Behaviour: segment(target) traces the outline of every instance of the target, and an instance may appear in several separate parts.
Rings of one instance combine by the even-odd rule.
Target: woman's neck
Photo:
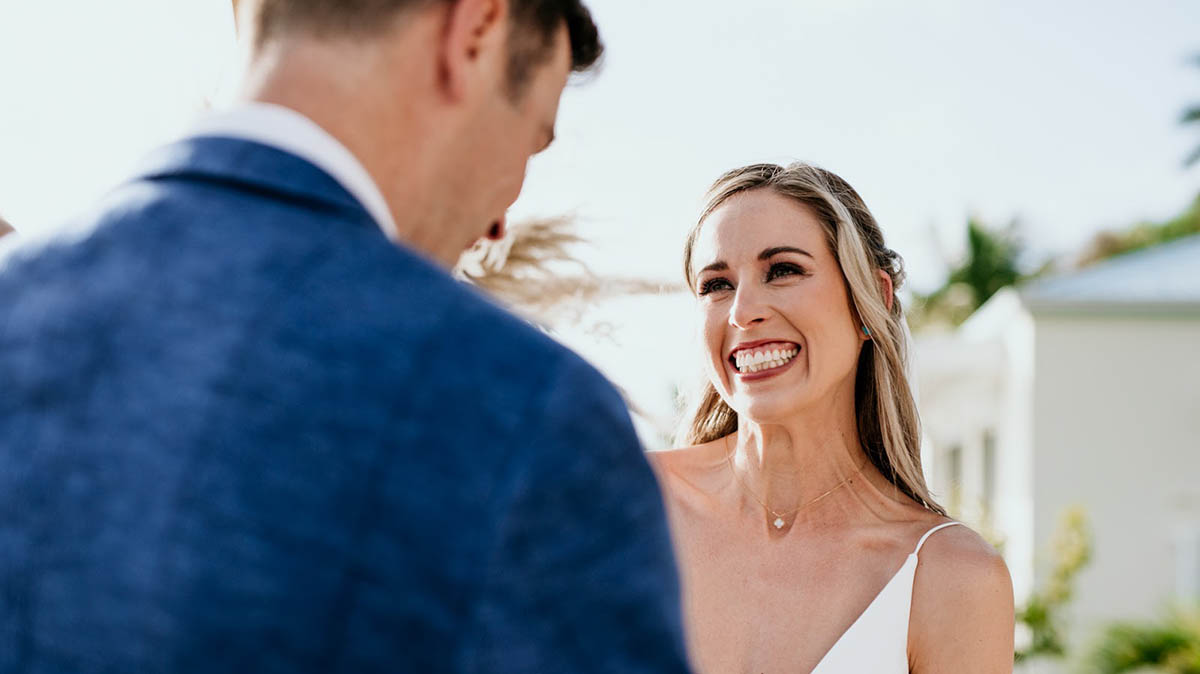
[[[785,513],[806,505],[827,492],[842,485],[866,466],[867,458],[859,439],[852,406],[849,413],[838,414],[826,409],[819,414],[798,415],[782,424],[760,424],[743,419],[736,434],[727,438],[730,464],[735,476],[752,498],[776,513]]]

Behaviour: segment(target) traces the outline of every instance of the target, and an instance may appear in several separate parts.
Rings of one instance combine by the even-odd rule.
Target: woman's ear
[[[885,270],[878,270],[877,273],[879,277],[882,296],[888,311],[890,312],[892,308],[894,295],[894,286],[890,275]]]

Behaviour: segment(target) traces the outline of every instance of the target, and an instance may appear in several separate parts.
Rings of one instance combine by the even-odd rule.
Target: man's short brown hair
[[[600,59],[603,49],[597,28],[587,7],[579,0],[509,0],[512,29],[508,70],[509,88],[514,97],[520,96],[535,66],[542,64],[547,57],[558,29],[565,22],[568,30],[572,61],[572,70],[577,72],[589,69]],[[256,16],[256,41],[260,44],[286,32],[302,32],[319,36],[368,36],[379,33],[405,12],[456,0],[258,0]]]

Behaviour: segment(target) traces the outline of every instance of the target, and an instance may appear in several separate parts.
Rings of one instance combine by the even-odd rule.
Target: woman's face
[[[694,288],[704,317],[702,327],[710,378],[723,399],[740,415],[758,423],[778,423],[803,410],[848,395],[853,402],[855,370],[864,337],[851,309],[842,271],[827,244],[824,228],[807,206],[764,188],[736,194],[711,213],[702,226],[693,249]]]

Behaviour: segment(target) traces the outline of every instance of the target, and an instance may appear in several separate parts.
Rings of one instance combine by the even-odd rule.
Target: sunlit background
[[[729,168],[752,162],[806,160],[838,172],[859,190],[908,266],[928,472],[942,498],[1002,547],[1017,583],[1026,671],[1060,671],[1063,662],[1086,660],[1102,672],[1103,647],[1130,634],[1103,631],[1114,620],[1127,619],[1163,638],[1191,629],[1192,647],[1200,654],[1200,627],[1162,617],[1165,606],[1200,596],[1200,277],[1199,163],[1184,165],[1200,142],[1200,122],[1181,123],[1186,110],[1200,104],[1200,5],[1193,0],[1008,2],[816,0],[647,2],[596,0],[590,3],[609,49],[602,71],[565,92],[555,146],[534,160],[513,219],[569,215],[588,244],[574,252],[613,291],[552,327],[554,334],[586,355],[629,395],[647,446],[666,446],[677,394],[697,376],[688,295],[678,291],[681,245],[709,181]],[[1,1],[0,6],[0,213],[25,239],[48,235],[130,173],[145,152],[184,133],[197,117],[231,99],[239,56],[229,3],[222,0]],[[668,289],[658,296],[621,289],[659,285]]]

